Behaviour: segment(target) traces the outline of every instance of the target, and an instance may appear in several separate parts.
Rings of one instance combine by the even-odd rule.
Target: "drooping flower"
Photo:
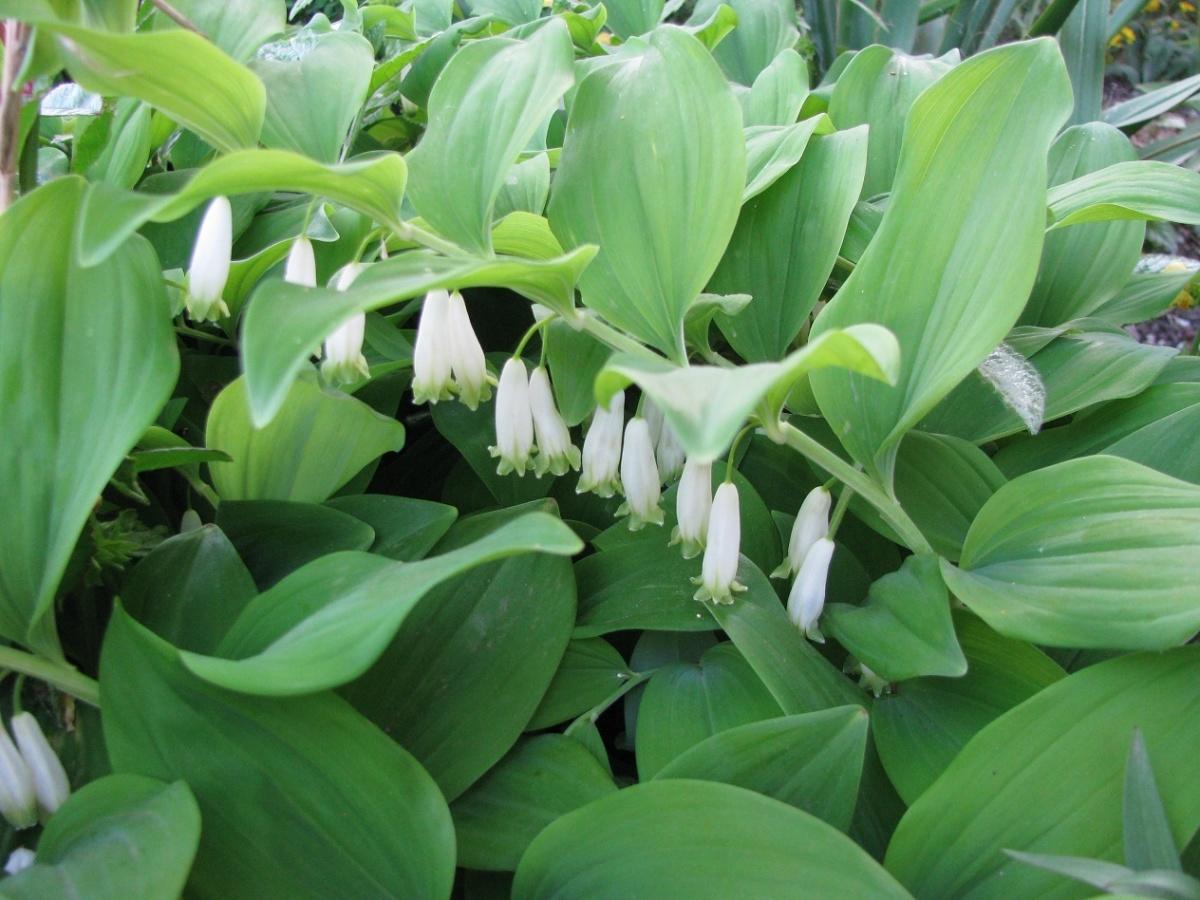
[[[26,761],[13,742],[6,729],[0,726],[0,813],[14,828],[23,829],[36,824],[38,816],[38,802],[32,774]]]
[[[513,471],[523,476],[530,461],[534,438],[534,429],[530,399],[529,381],[524,363],[521,359],[513,357],[506,362],[501,372],[496,393],[495,412],[496,444],[488,449],[492,456],[500,459],[497,471],[501,476]]]
[[[784,560],[770,575],[774,578],[786,578],[798,571],[808,551],[820,538],[825,536],[829,528],[829,515],[831,504],[831,493],[823,486],[818,486],[807,494],[801,505],[791,530],[787,554]]]
[[[461,293],[456,291],[450,295],[449,304],[448,326],[450,366],[460,400],[472,410],[476,409],[481,401],[490,397],[484,352],[473,328]]]
[[[5,863],[4,868],[5,873],[10,876],[15,875],[34,865],[36,858],[35,852],[25,847],[18,847],[10,853]]]
[[[185,302],[189,318],[197,322],[214,321],[231,315],[222,295],[230,272],[232,249],[232,209],[228,198],[220,196],[213,199],[207,208],[201,222],[193,248],[188,271],[188,287]]]
[[[684,465],[676,498],[677,524],[673,530],[671,544],[682,543],[682,555],[688,559],[695,557],[704,549],[713,501],[711,482],[711,463],[701,463],[689,458]]]
[[[810,639],[822,643],[824,638],[819,629],[818,622],[824,607],[828,572],[835,547],[834,541],[822,536],[809,549],[802,562],[789,595],[787,610],[792,622]]]
[[[699,601],[712,601],[723,604],[733,603],[732,593],[744,591],[745,587],[736,581],[740,549],[740,504],[737,486],[731,482],[724,482],[719,486],[713,499],[708,526],[701,575],[697,582],[699,586],[694,598]]]
[[[28,712],[15,715],[11,721],[11,728],[17,744],[31,775],[38,806],[43,818],[50,816],[66,801],[70,793],[69,781],[59,758],[49,744],[37,720]]]
[[[656,446],[656,461],[658,466],[660,477],[665,483],[669,483],[679,476],[685,463],[686,455],[684,448],[674,430],[669,423],[664,420],[662,424]]]
[[[435,402],[451,397],[452,372],[450,342],[451,328],[450,324],[451,308],[450,295],[445,290],[434,290],[427,293],[424,300],[415,340],[412,389],[414,403]]]
[[[582,472],[576,488],[577,493],[591,491],[602,497],[612,497],[620,488],[620,468],[622,440],[624,429],[624,391],[618,391],[611,399],[606,407],[598,406],[584,439],[582,453]]]
[[[316,286],[316,268],[314,252],[312,245],[308,238],[301,236],[294,241],[286,258],[283,277],[285,281],[294,284],[311,287]]]
[[[618,509],[617,515],[629,514],[629,530],[637,531],[649,523],[660,525],[664,522],[664,514],[659,505],[661,486],[647,420],[639,416],[631,419],[625,426],[624,438],[620,468],[620,475],[625,501]]]
[[[548,374],[544,367],[538,365],[529,376],[529,396],[537,447],[537,454],[534,459],[535,474],[540,477],[548,471],[557,476],[565,474],[570,469],[579,469],[581,462],[580,450],[572,444],[570,433],[557,408]]]
[[[349,383],[369,377],[370,373],[362,349],[365,331],[365,314],[360,312],[352,315],[334,330],[324,342],[324,359],[321,366],[322,375],[332,383]],[[338,291],[346,291],[365,267],[358,263],[351,263],[339,270],[333,280],[333,288]]]

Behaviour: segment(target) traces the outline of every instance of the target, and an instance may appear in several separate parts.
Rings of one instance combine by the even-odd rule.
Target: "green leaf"
[[[348,134],[367,97],[374,64],[374,54],[371,44],[359,34],[341,31],[317,35],[305,29],[287,40],[265,47],[250,66],[266,86],[267,102],[262,137],[263,146],[295,151],[324,163],[338,162]]]
[[[719,327],[735,350],[749,362],[782,359],[808,320],[834,266],[861,185],[866,162],[867,132],[861,128],[810,139],[801,160],[765,191],[744,203],[734,234],[707,288],[718,293],[748,293],[754,299],[737,315],[716,317]]]
[[[213,402],[206,427],[206,446],[226,452],[234,461],[208,464],[217,492],[226,500],[257,500],[268,499],[322,502],[365,466],[387,451],[400,450],[406,432],[399,422],[377,413],[363,402],[342,393],[322,388],[313,374],[293,382],[278,415],[262,429],[253,427],[245,376],[226,386]]]
[[[573,100],[548,215],[553,230],[566,247],[597,243],[602,251],[579,281],[584,302],[625,330],[679,359],[684,317],[715,269],[736,222],[745,169],[740,110],[724,77],[704,46],[677,26],[662,26],[651,32],[639,52],[618,57],[585,77]]]
[[[794,124],[809,93],[809,75],[806,61],[794,50],[789,48],[782,51],[756,76],[749,92],[739,96],[743,111],[743,123],[747,126],[784,126]]]
[[[58,49],[72,78],[87,90],[107,96],[132,96],[150,104],[219,150],[230,151],[254,146],[259,137],[265,114],[265,91],[260,79],[197,34],[182,30],[129,34],[118,34],[59,24],[41,26],[44,31],[55,36]]]
[[[405,497],[369,494],[338,497],[329,500],[325,505],[361,520],[369,525],[375,532],[375,539],[369,551],[398,561],[411,561],[423,558],[452,525],[457,517],[457,511],[452,507],[439,503]]]
[[[1075,125],[1100,119],[1103,97],[1105,65],[1109,36],[1110,3],[1106,0],[1076,0],[1075,7],[1059,31],[1059,40],[1074,94],[1074,106],[1069,123]]]
[[[1133,870],[1128,867],[1105,861],[1080,857],[1042,854],[1031,854],[1006,849],[1005,854],[1022,863],[1040,868],[1081,882],[1101,890],[1106,894],[1111,893],[1111,888],[1120,881],[1136,874]]]
[[[719,43],[712,54],[730,79],[743,85],[750,86],[781,52],[794,46],[799,35],[796,25],[796,12],[794,4],[777,0],[726,0],[736,15],[737,26],[729,37]],[[708,18],[724,0],[701,0],[696,5],[690,21],[695,22]]]
[[[494,871],[515,871],[522,854],[537,835],[556,819],[599,798],[617,792],[612,776],[584,745],[570,737],[555,734],[523,739],[474,786],[454,802],[451,808],[458,842],[458,864],[466,868]]]
[[[811,372],[827,367],[844,367],[886,382],[893,381],[900,364],[894,339],[888,331],[875,325],[858,325],[842,331],[828,331],[777,363],[760,363],[732,368],[713,366],[677,367],[663,360],[620,353],[610,359],[595,381],[597,403],[606,404],[613,394],[634,382],[658,405],[690,457],[704,462],[720,458],[750,413],[763,401],[772,415],[763,417],[767,428],[775,424],[791,386]]]
[[[694,779],[720,782],[752,790],[793,805],[843,831],[849,828],[857,797],[868,731],[868,715],[861,706],[852,705],[800,715],[775,718],[723,730],[678,755],[657,772],[655,779]]]
[[[1117,128],[1125,128],[1147,122],[1174,108],[1200,90],[1200,73],[1190,77],[1167,83],[1163,86],[1115,104],[1104,110],[1102,118],[1104,122]]]
[[[664,0],[608,0],[604,5],[607,12],[607,24],[612,33],[624,40],[648,32],[658,24],[664,11]]]
[[[120,595],[126,610],[142,624],[160,637],[180,648],[202,653],[213,652],[237,617],[257,592],[254,580],[225,534],[216,525],[208,525],[170,538],[157,546],[139,563],[121,589]]]
[[[334,694],[324,693],[296,699],[262,698],[227,692],[196,678],[180,664],[177,651],[149,633],[118,609],[107,629],[100,668],[105,744],[116,771],[186,781],[194,793],[205,824],[187,893],[198,898],[325,897],[333,893],[377,897],[445,897],[450,893],[454,872],[454,836],[449,812],[433,780],[405,750],[389,739]]]
[[[569,317],[574,317],[573,290],[580,273],[595,255],[595,247],[581,247],[564,256],[549,260],[532,260],[504,257],[490,259],[452,258],[421,251],[404,253],[368,267],[346,292],[320,288],[307,288],[275,279],[260,285],[247,309],[242,329],[242,351],[254,423],[264,425],[276,415],[296,374],[303,368],[312,348],[355,312],[369,311],[437,289],[461,289],[486,286],[505,287],[544,304]]]
[[[1047,197],[1051,230],[1079,223],[1118,220],[1163,220],[1186,224],[1200,224],[1200,174],[1168,163],[1146,160],[1116,163],[1051,188]]]
[[[325,165],[286,150],[247,150],[220,157],[196,172],[179,191],[163,195],[122,191],[103,185],[92,185],[85,199],[78,229],[80,258],[86,266],[102,261],[123,240],[147,222],[172,222],[182,217],[202,203],[215,196],[286,191],[309,193],[343,204],[393,228],[400,227],[401,205],[407,174],[403,158],[393,153],[366,155],[339,165]]]
[[[546,360],[550,373],[556,402],[565,422],[570,426],[578,425],[595,409],[594,380],[612,353],[611,349],[585,332],[577,331],[565,322],[556,319],[543,331]]]
[[[659,668],[646,686],[639,708],[636,733],[636,756],[639,779],[644,782],[653,777],[669,762],[710,736],[747,723],[776,718],[782,715],[780,707],[733,644],[726,642],[709,649],[698,663],[676,663]]]
[[[291,574],[248,605],[219,649],[224,658],[181,653],[184,664],[201,678],[228,689],[264,696],[293,696],[339,686],[363,674],[392,643],[397,630],[422,599],[441,584],[481,564],[524,553],[569,555],[581,548],[578,540],[560,520],[542,513],[530,513],[461,549],[418,562],[399,563],[348,553],[323,557]],[[532,706],[517,728],[524,725],[533,710]],[[395,695],[387,695],[394,709]],[[431,649],[443,650],[436,642]],[[464,601],[476,600],[464,594]]]
[[[0,430],[10,451],[0,455],[0,481],[5,487],[0,511],[0,634],[52,656],[57,654],[52,615],[47,614],[77,539],[106,483],[170,397],[179,366],[160,269],[148,243],[139,237],[121,245],[108,261],[85,271],[71,257],[71,234],[84,188],[82,179],[67,176],[20,199],[0,220],[0,396]]]
[[[225,0],[216,4],[210,0],[172,0],[172,6],[198,28],[200,32],[231,57],[240,62],[250,59],[266,40],[284,31],[286,23],[284,3],[273,0]],[[154,27],[177,28],[176,24],[159,11],[154,20]]]
[[[520,25],[537,21],[543,5],[537,0],[472,0],[470,5],[472,14],[477,15],[490,15],[499,21],[509,25]]]
[[[537,221],[546,225],[546,235],[552,238],[548,225],[541,217],[549,195],[551,169],[548,153],[539,153],[510,167],[497,195],[492,216],[497,224],[492,233],[493,246],[500,252],[511,252],[496,246],[497,239],[496,230],[505,217],[514,212],[527,212],[537,216]],[[560,255],[562,251],[559,247],[551,256]]]
[[[889,483],[896,446],[906,433],[999,343],[1016,320],[1035,277],[1044,226],[1044,165],[1051,139],[1066,115],[1071,94],[1057,46],[1051,39],[1010,44],[981,54],[956,67],[921,94],[910,111],[894,187],[880,226],[861,260],[813,325],[813,336],[868,320],[893,330],[900,347],[900,374],[895,388],[874,383],[858,374],[831,369],[815,373],[811,382],[821,410],[854,458]]]
[[[986,502],[968,533],[959,569],[943,561],[943,578],[957,597],[1001,633],[1051,646],[1162,649],[1187,641],[1200,629],[1200,601],[1191,583],[1192,556],[1200,545],[1200,487],[1173,479],[1138,464],[1114,457],[1096,456],[1062,463],[1015,478]]]
[[[1200,674],[1200,647],[1187,647],[1160,654],[1126,655],[1088,667],[1047,688],[977,733],[933,786],[912,805],[898,827],[887,855],[887,868],[917,896],[986,898],[1080,896],[1056,876],[1005,858],[1003,848],[1115,860],[1121,845],[1120,803],[1126,755],[1133,728],[1141,728],[1152,758],[1161,762],[1157,774],[1165,796],[1169,797],[1171,830],[1179,844],[1200,825],[1200,787],[1188,762],[1189,749],[1200,739],[1200,722],[1194,714],[1195,685]]]
[[[1126,767],[1123,796],[1123,829],[1126,863],[1136,870],[1169,870],[1180,871],[1179,853],[1155,778],[1144,739],[1140,731],[1135,729]]]
[[[612,645],[599,637],[570,641],[556,671],[535,713],[525,727],[526,732],[550,727],[581,715],[609,697],[634,675],[625,661]]]
[[[938,778],[968,741],[991,721],[1066,675],[1060,666],[1033,645],[999,636],[973,614],[960,610],[953,615],[959,641],[969,666],[965,675],[955,678],[928,677],[907,681],[899,691],[884,695],[872,705],[872,726],[874,741],[888,776],[905,802],[911,805]]]
[[[418,212],[439,232],[474,253],[487,254],[491,251],[490,228],[494,204],[510,168],[555,109],[564,93],[573,85],[573,52],[567,28],[560,20],[553,19],[524,41],[495,38],[474,42],[457,53],[439,75],[428,102],[429,124],[421,141],[407,158],[414,174],[409,195]]]
[[[915,57],[888,47],[873,45],[857,52],[834,84],[829,106],[829,116],[840,130],[859,125],[870,126],[865,179],[861,196],[870,197],[890,191],[896,174],[909,111],[920,94],[950,71],[960,62],[956,50],[939,58]]]
[[[200,837],[200,813],[189,787],[180,780],[171,785],[134,775],[109,775],[85,786],[56,811],[37,843],[37,864],[0,884],[0,896],[17,900],[56,897],[86,897],[90,900],[126,900],[131,897],[172,897],[181,895]]]
[[[938,558],[930,554],[909,557],[900,569],[874,582],[865,604],[859,607],[837,603],[826,606],[824,621],[830,634],[859,660],[887,681],[901,681],[921,676],[961,676],[967,671],[967,662],[958,643],[950,613],[949,595],[938,571]]]
[[[766,899],[795,897],[798,884],[810,896],[841,897],[908,898],[906,892],[876,863],[847,837],[809,814],[770,798],[731,785],[682,779],[657,781],[628,788],[573,812],[552,823],[534,840],[518,867],[512,895],[515,900],[536,900],[553,897],[604,897],[659,896],[667,884],[673,894],[703,900],[727,898],[732,884],[742,896]]]
[[[1116,295],[1092,313],[1093,318],[1120,325],[1145,321],[1159,316],[1168,310],[1181,290],[1186,289],[1196,276],[1196,271],[1176,271],[1137,272],[1125,282]]]
[[[677,547],[667,547],[669,531],[664,523],[660,540],[631,542],[613,547],[587,557],[574,564],[579,596],[579,610],[575,637],[588,637],[623,630],[694,631],[711,630],[714,626],[703,605],[694,601],[695,586],[689,580],[700,574],[700,561],[683,559]],[[614,527],[628,530],[622,522]]]
[[[742,195],[742,204],[746,203],[768,188],[794,167],[802,157],[812,136],[833,134],[835,129],[827,116],[821,114],[793,124],[781,126],[751,126],[744,130],[746,153],[746,180]]]

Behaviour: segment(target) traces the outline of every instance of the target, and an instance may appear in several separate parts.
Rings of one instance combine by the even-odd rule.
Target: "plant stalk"
[[[20,144],[20,116],[22,105],[20,74],[24,66],[31,37],[30,26],[15,19],[6,19],[4,23],[5,34],[3,67],[0,73],[0,213],[8,209],[16,198],[19,178]]]
[[[11,647],[0,647],[0,667],[39,679],[95,707],[100,706],[100,695],[98,682],[63,663],[53,662]]]

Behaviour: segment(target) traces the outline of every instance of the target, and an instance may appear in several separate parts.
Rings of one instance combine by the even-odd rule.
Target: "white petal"
[[[0,814],[18,829],[32,826],[37,820],[37,800],[32,774],[25,760],[14,744],[6,729],[0,726]]]
[[[582,472],[576,489],[578,493],[593,491],[603,497],[611,497],[620,486],[619,475],[624,418],[624,391],[618,391],[612,398],[607,407],[597,407],[584,440],[582,454]]]
[[[36,860],[36,854],[30,849],[23,847],[19,847],[11,852],[4,866],[5,873],[11,876],[19,873],[32,866]]]
[[[787,609],[792,622],[812,639],[824,642],[817,625],[824,607],[828,572],[835,547],[833,540],[823,537],[813,544],[802,562],[789,596]]]
[[[305,237],[300,237],[294,241],[289,251],[284,270],[284,280],[290,283],[311,287],[316,285],[316,268],[314,252],[311,242]]]
[[[198,230],[188,270],[188,289],[186,302],[190,317],[198,321],[213,320],[230,314],[222,298],[230,270],[232,249],[232,210],[229,200],[222,196],[213,199],[206,210]]]
[[[643,417],[634,417],[625,427],[623,447],[620,469],[621,481],[626,500],[624,507],[630,514],[629,528],[637,530],[647,523],[661,524],[664,518],[663,511],[658,506],[661,493],[661,487],[648,424]]]
[[[697,593],[697,599],[730,602],[734,591],[740,552],[740,503],[737,488],[732,482],[724,482],[718,488],[714,497],[710,514],[701,577],[701,589]]]
[[[452,374],[450,348],[450,297],[446,291],[436,290],[428,293],[424,300],[414,346],[414,375],[412,385],[414,403],[435,402],[449,397]]]
[[[36,719],[30,713],[21,713],[12,718],[11,727],[22,756],[25,760],[31,773],[38,804],[44,816],[54,813],[66,800],[70,793],[69,782],[65,771],[58,757],[50,746]]]
[[[486,362],[484,352],[473,328],[462,295],[456,291],[450,295],[448,325],[450,367],[458,386],[460,399],[473,411],[488,392]]]
[[[703,463],[688,459],[684,465],[676,499],[677,525],[672,537],[672,543],[683,543],[683,554],[687,559],[696,556],[705,544],[713,501],[711,482],[711,463]]]
[[[528,464],[533,445],[534,432],[529,393],[529,381],[523,361],[515,357],[509,359],[502,369],[496,393],[495,412],[496,443],[490,450],[492,456],[500,459],[497,471],[502,475],[515,470],[519,475],[523,475]]]
[[[819,486],[808,493],[801,505],[791,531],[786,562],[773,574],[779,577],[786,577],[798,571],[809,549],[828,532],[831,501],[831,494],[825,487]]]

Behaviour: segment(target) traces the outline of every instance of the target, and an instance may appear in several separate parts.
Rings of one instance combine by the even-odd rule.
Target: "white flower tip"
[[[316,268],[314,251],[311,242],[307,237],[301,236],[294,241],[289,251],[284,270],[284,280],[290,283],[310,287],[316,286]]]
[[[54,813],[66,800],[70,792],[69,782],[65,771],[57,755],[50,746],[36,719],[30,713],[22,713],[12,718],[11,725],[17,744],[31,774],[38,805],[44,817]]]
[[[4,872],[10,876],[15,875],[34,865],[36,858],[34,851],[24,847],[19,847],[11,852],[4,866]]]

